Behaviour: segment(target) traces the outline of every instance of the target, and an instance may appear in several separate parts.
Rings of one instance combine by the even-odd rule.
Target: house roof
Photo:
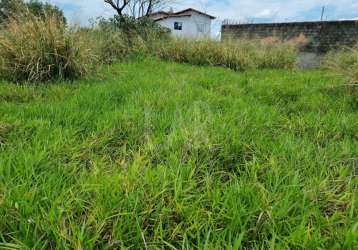
[[[197,10],[192,8],[190,8],[177,12],[169,12],[161,11],[150,14],[151,17],[153,17],[157,15],[163,15],[165,16],[155,19],[155,21],[158,21],[166,19],[172,17],[188,17],[192,16],[192,12],[209,17],[211,19],[215,19],[217,18],[213,16],[203,12]]]
[[[168,12],[162,11],[157,11],[159,12],[154,12],[149,15],[151,16],[163,14],[164,15],[168,15]]]

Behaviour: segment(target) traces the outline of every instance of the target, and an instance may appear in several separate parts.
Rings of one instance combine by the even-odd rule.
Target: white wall
[[[202,15],[199,14],[195,12],[193,12],[191,19],[197,31],[197,35],[199,38],[203,38],[203,37],[207,38],[211,36],[211,25],[212,21],[209,17]]]
[[[186,17],[171,17],[158,21],[159,24],[170,29],[173,35],[177,37],[190,38],[209,38],[211,33],[211,20],[209,17],[192,12],[192,16]],[[183,26],[182,30],[174,30],[174,22],[182,22]]]

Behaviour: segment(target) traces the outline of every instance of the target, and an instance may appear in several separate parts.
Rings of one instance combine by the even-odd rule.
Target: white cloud
[[[263,10],[258,13],[254,15],[254,17],[261,18],[273,18],[276,14],[278,12],[269,9],[265,9]]]

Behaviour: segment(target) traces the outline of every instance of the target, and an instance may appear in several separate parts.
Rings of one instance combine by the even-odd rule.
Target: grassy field
[[[221,68],[189,66],[148,59],[141,62],[123,63],[103,69],[98,76],[82,81],[42,86],[17,86],[3,81],[0,86],[0,249],[190,249],[194,248],[203,249],[353,249],[358,243],[358,95],[356,91],[338,86],[342,80],[323,71],[257,71],[237,73]]]

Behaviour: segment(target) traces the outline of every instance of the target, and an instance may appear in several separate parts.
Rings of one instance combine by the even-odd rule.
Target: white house
[[[149,16],[155,21],[164,27],[169,28],[174,36],[185,38],[203,38],[210,37],[211,33],[211,22],[215,17],[194,9],[190,8],[177,12],[166,12],[162,11],[153,13]]]

